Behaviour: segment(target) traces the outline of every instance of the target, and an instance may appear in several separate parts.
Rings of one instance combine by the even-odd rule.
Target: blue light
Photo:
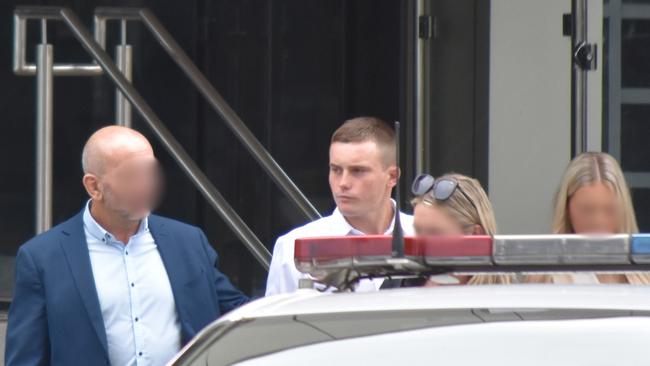
[[[631,240],[631,253],[633,262],[638,263],[650,263],[650,234],[633,234]]]

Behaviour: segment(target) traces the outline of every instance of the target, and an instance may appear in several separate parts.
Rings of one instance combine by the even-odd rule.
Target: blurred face
[[[101,177],[97,177],[97,191],[92,201],[101,203],[106,209],[124,220],[133,221],[139,221],[148,216],[157,205],[161,190],[162,183],[159,165],[152,153],[143,153],[139,154],[133,154],[120,160],[108,168]]]
[[[390,198],[391,189],[395,186],[398,174],[395,166],[386,166],[381,149],[374,141],[356,143],[333,143],[330,147],[330,159],[329,182],[332,193],[337,206],[343,215],[347,217],[361,217],[382,209]]]
[[[436,206],[424,203],[419,203],[414,208],[414,227],[416,235],[430,236],[443,235],[464,235],[465,233],[462,226],[442,209]]]
[[[589,233],[617,233],[620,229],[620,222],[621,208],[617,197],[614,191],[607,185],[601,182],[597,182],[580,188],[569,198],[568,208],[570,220],[575,232],[584,234]]]

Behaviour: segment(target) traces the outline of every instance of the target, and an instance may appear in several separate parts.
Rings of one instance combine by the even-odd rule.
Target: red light
[[[433,237],[416,237],[411,239],[419,241],[423,249],[422,255],[434,257],[448,257],[471,256],[492,256],[492,238],[489,236],[480,236],[453,236],[445,237],[441,236]]]
[[[378,236],[355,236],[333,237],[321,237],[296,239],[294,256],[296,261],[304,262],[333,260],[364,256],[391,256],[392,252],[392,237],[388,236]]]

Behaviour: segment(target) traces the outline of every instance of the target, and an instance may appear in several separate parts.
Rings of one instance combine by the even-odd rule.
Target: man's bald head
[[[100,129],[91,135],[84,147],[82,154],[82,166],[84,174],[91,174],[99,176],[103,175],[107,170],[118,165],[122,161],[131,157],[141,155],[149,155],[153,156],[153,150],[147,139],[140,133],[130,128],[119,126],[109,126]]]

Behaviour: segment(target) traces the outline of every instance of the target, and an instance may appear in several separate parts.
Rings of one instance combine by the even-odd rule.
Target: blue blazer
[[[20,247],[16,259],[16,278],[14,296],[9,313],[5,357],[6,366],[39,365],[109,365],[106,334],[92,271],[88,248],[84,232],[82,212],[69,220],[34,238]],[[237,290],[216,267],[217,255],[200,229],[180,222],[158,216],[150,215],[149,227],[157,245],[170,281],[181,326],[182,342],[186,343],[204,327],[225,313],[248,301],[247,297]]]

